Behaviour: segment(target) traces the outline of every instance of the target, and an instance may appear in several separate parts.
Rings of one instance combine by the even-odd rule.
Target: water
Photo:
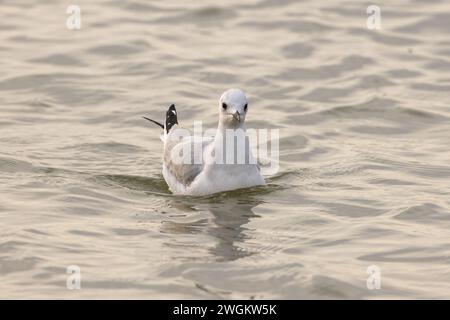
[[[190,3],[170,1],[76,1],[82,11],[82,30],[71,31],[66,28],[66,1],[1,1],[0,40],[0,298],[290,298],[450,298],[450,182],[450,39],[450,7],[447,1],[378,1],[382,11],[381,30],[368,30],[366,24],[368,3],[352,1],[239,1]],[[280,172],[267,178],[269,186],[199,198],[171,196],[161,174],[159,130],[140,118],[144,115],[161,120],[166,107],[175,102],[181,123],[190,128],[194,120],[204,120],[204,127],[215,127],[217,120],[217,101],[221,93],[232,86],[244,89],[249,97],[248,128],[280,128]],[[67,267],[72,264],[81,267],[81,290],[66,289]],[[369,290],[366,285],[368,266],[378,266],[381,273],[381,290]]]

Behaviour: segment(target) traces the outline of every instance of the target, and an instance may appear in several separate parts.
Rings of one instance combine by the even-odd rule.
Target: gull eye
[[[247,111],[248,105],[249,104],[245,104],[244,109],[244,111]]]
[[[227,105],[226,103],[222,103],[222,107],[225,111],[226,110],[228,106]]]

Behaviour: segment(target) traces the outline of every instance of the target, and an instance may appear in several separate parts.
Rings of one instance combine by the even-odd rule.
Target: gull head
[[[245,94],[242,90],[238,89],[231,89],[224,92],[220,98],[219,103],[219,124],[227,128],[238,128],[243,126],[245,121],[245,117],[248,109],[248,103]]]

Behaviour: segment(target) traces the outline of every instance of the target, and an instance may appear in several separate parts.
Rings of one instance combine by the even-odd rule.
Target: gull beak
[[[239,123],[240,121],[240,114],[237,110],[233,115],[232,113],[233,118],[237,120]]]

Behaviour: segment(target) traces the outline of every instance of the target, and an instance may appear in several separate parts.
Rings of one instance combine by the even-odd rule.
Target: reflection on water
[[[38,3],[26,0],[2,3],[0,46],[0,229],[0,297],[59,298],[344,298],[448,298],[450,195],[449,179],[450,71],[450,6],[442,1],[381,3],[381,31],[366,29],[366,4],[350,1],[228,1],[226,6],[213,1],[194,3],[102,0],[96,2],[79,0],[83,19],[81,31],[69,31],[65,25],[67,4],[57,0]],[[233,191],[205,197],[179,197],[171,194],[161,175],[161,144],[158,130],[148,126],[141,116],[162,120],[166,106],[176,103],[181,125],[189,128],[195,120],[202,120],[206,130],[217,126],[217,101],[223,90],[240,86],[249,97],[248,128],[280,129],[280,171],[267,179],[268,186]],[[82,290],[66,290],[67,266],[79,265],[82,275]],[[374,265],[380,269],[382,290],[366,289],[367,267]]]
[[[252,219],[259,217],[252,212],[252,208],[263,202],[246,197],[243,202],[237,201],[235,196],[230,198],[212,202],[210,198],[205,201],[197,202],[194,200],[181,199],[169,202],[169,206],[173,207],[184,212],[188,215],[190,211],[206,211],[211,217],[207,219],[202,219],[186,223],[182,223],[173,221],[163,221],[162,232],[173,233],[184,233],[193,234],[201,232],[206,232],[216,244],[210,250],[211,254],[215,257],[217,261],[233,261],[250,255],[254,253],[242,249],[239,244],[250,238],[246,233],[248,229],[245,225]]]

